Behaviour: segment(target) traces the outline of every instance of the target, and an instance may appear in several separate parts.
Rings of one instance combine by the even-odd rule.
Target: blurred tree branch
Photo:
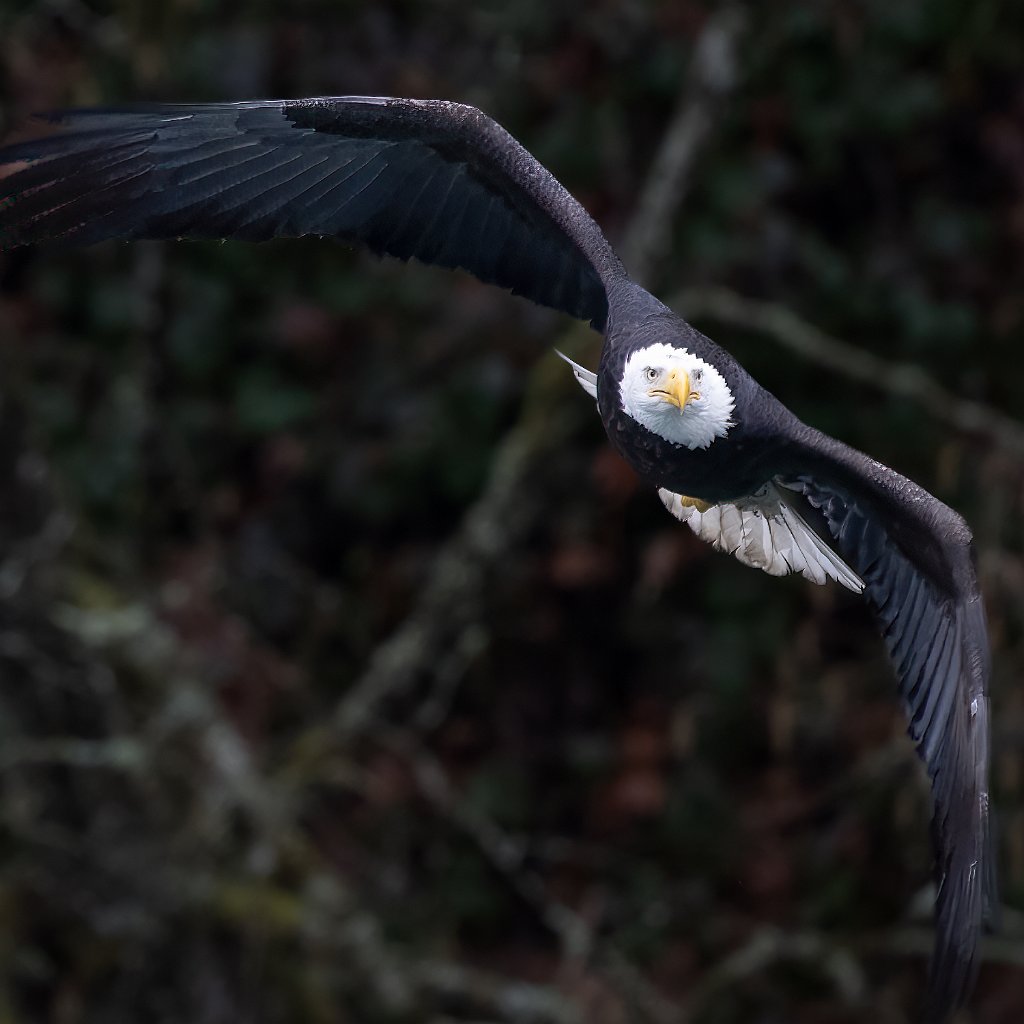
[[[384,698],[408,687],[422,665],[445,666],[434,687],[448,695],[482,641],[474,623],[481,591],[492,567],[516,545],[540,511],[527,481],[534,466],[568,437],[576,420],[557,399],[571,389],[571,380],[549,359],[534,370],[521,418],[500,447],[488,485],[440,553],[417,605],[400,628],[377,650],[368,669],[339,705],[334,722],[343,736],[365,729],[410,761],[417,783],[439,814],[471,839],[491,865],[507,880],[558,938],[566,961],[580,965],[593,959],[639,1018],[661,1024],[679,1020],[679,1013],[618,950],[597,938],[588,922],[569,907],[549,897],[541,878],[525,869],[524,848],[484,816],[467,807],[454,792],[442,767],[411,734],[385,727],[374,713]],[[693,71],[686,81],[676,112],[666,132],[623,246],[638,279],[647,279],[667,244],[668,229],[686,193],[692,165],[709,136],[714,114],[734,81],[734,49],[743,23],[737,9],[729,7],[710,20],[696,45]],[[437,709],[446,706],[446,696],[426,700],[415,720],[420,727],[437,719]],[[583,330],[575,327],[559,345],[573,350]]]
[[[350,689],[337,709],[336,722],[344,735],[358,730],[382,699],[408,687],[418,669],[441,660],[444,651],[463,644],[458,638],[471,628],[478,599],[490,568],[522,537],[540,509],[526,482],[533,467],[562,443],[578,418],[558,400],[575,386],[561,365],[544,359],[533,372],[521,418],[507,436],[495,458],[490,481],[438,556],[416,606],[400,628],[378,648],[362,677]],[[665,133],[622,246],[637,279],[646,280],[667,241],[667,231],[685,197],[693,164],[710,137],[710,128],[734,81],[735,49],[744,23],[739,8],[729,5],[710,18],[695,45],[693,71],[685,80],[675,113]],[[556,346],[573,352],[585,328],[574,326]]]
[[[766,335],[801,358],[836,372],[850,379],[867,383],[873,388],[917,403],[937,419],[964,433],[983,436],[999,448],[1017,457],[1024,457],[1024,427],[1019,421],[980,403],[963,398],[947,389],[918,366],[892,362],[829,335],[780,304],[749,299],[725,288],[697,288],[683,291],[672,297],[668,305],[683,311],[689,319],[708,318],[733,327]]]
[[[716,117],[728,96],[734,89],[738,75],[736,47],[745,22],[744,12],[737,6],[727,6],[710,19],[694,48],[691,69],[676,112],[667,129],[649,172],[634,215],[621,247],[621,257],[635,280],[653,287],[652,275],[670,249],[673,220],[689,188],[694,164],[710,138]]]
[[[491,865],[534,910],[542,922],[559,940],[565,965],[573,971],[593,960],[631,1008],[635,1019],[660,1024],[672,1024],[680,1019],[679,1008],[659,994],[621,952],[610,943],[598,938],[592,925],[572,908],[550,896],[540,876],[526,869],[527,844],[509,835],[489,818],[467,805],[454,790],[442,766],[411,733],[391,728],[381,721],[373,729],[373,736],[409,763],[420,790],[443,818],[470,838]]]
[[[709,970],[701,984],[693,990],[687,1005],[687,1016],[697,1016],[705,1004],[722,990],[781,963],[797,963],[809,965],[825,976],[847,1006],[862,1007],[867,997],[868,985],[862,969],[848,951],[815,932],[807,931],[788,931],[772,927],[757,929],[743,946],[731,953]]]

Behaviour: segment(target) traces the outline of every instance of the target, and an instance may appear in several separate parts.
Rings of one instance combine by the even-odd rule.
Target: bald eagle
[[[936,937],[929,982],[930,1016],[942,1020],[967,998],[976,975],[979,934],[997,906],[989,823],[989,648],[969,529],[959,515],[907,478],[803,423],[747,373],[734,358],[631,280],[595,222],[549,172],[495,122],[473,107],[446,101],[366,97],[323,97],[300,100],[67,111],[43,116],[37,137],[0,148],[0,248],[54,239],[86,245],[106,239],[230,238],[257,241],[279,236],[330,235],[383,254],[466,270],[481,279],[588,322],[606,338],[596,373],[573,363],[575,377],[596,402],[611,444],[693,532],[750,565],[776,575],[796,570],[817,583],[832,579],[865,597],[890,652],[911,736],[931,778],[937,883]],[[813,509],[827,525],[830,544],[807,521]]]

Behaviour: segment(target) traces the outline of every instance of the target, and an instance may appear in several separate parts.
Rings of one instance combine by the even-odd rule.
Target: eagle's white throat
[[[734,423],[731,419],[735,404],[732,393],[724,377],[714,366],[686,350],[663,343],[655,343],[630,354],[626,361],[620,388],[622,407],[629,416],[649,430],[672,443],[692,449],[707,449],[716,438],[725,436]],[[685,373],[690,395],[681,408],[666,398],[663,392],[657,391],[658,383],[673,372],[679,377]]]

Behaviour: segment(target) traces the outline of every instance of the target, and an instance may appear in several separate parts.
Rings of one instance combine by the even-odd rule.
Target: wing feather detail
[[[936,942],[929,973],[928,1021],[943,1022],[967,999],[978,970],[977,952],[983,928],[998,918],[995,863],[992,847],[988,784],[990,735],[988,698],[989,650],[984,612],[975,572],[970,532],[960,517],[909,480],[829,438],[814,434],[818,441],[802,449],[807,471],[787,474],[748,499],[707,507],[661,488],[659,494],[667,509],[705,540],[746,564],[777,576],[794,571],[820,584],[830,577],[863,594],[874,612],[897,677],[909,733],[926,767],[933,793],[932,835],[936,856]],[[837,549],[833,550],[796,510],[797,491],[821,513]]]
[[[864,578],[866,598],[877,619],[896,674],[910,734],[929,775],[933,797],[932,833],[936,854],[936,944],[930,968],[928,1020],[944,1021],[964,1002],[974,983],[978,967],[977,950],[984,925],[996,922],[998,907],[989,802],[989,650],[984,611],[976,580],[970,532],[958,515],[908,480],[832,441],[836,462],[830,466],[821,458],[813,473],[786,483],[800,488],[824,516],[842,556]]]
[[[661,488],[658,493],[667,510],[678,519],[688,525],[698,537],[710,543],[718,550],[733,555],[744,564],[776,576],[796,572],[815,583],[824,584],[829,578],[858,593],[864,589],[862,580],[801,516],[776,484],[768,484],[756,494],[732,503],[723,503],[702,508],[680,495]]]
[[[502,128],[475,108],[445,101],[360,97],[318,97],[313,99],[61,112],[44,116],[39,137],[0,148],[0,248],[48,240],[87,244],[111,238],[236,238],[251,240],[327,234],[382,254],[466,270],[481,279],[603,327],[607,317],[606,283],[625,273],[599,228],[556,179]]]

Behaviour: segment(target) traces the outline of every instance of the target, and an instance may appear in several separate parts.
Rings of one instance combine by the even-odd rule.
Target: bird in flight
[[[864,596],[874,614],[894,667],[911,737],[931,779],[937,883],[936,936],[929,977],[929,1018],[941,1022],[966,1000],[974,983],[981,930],[996,912],[994,861],[989,829],[989,648],[969,529],[961,517],[911,480],[805,424],[753,379],[735,359],[632,280],[594,220],[554,177],[498,124],[474,107],[447,101],[368,97],[322,97],[296,100],[72,110],[40,116],[35,137],[0,148],[0,250],[53,239],[84,245],[108,239],[267,239],[284,236],[328,235],[394,257],[454,268],[588,322],[606,338],[596,373],[569,361],[580,385],[594,399],[612,445],[659,494],[668,511],[703,538],[747,564],[775,575],[795,571],[820,584],[831,579]]]

